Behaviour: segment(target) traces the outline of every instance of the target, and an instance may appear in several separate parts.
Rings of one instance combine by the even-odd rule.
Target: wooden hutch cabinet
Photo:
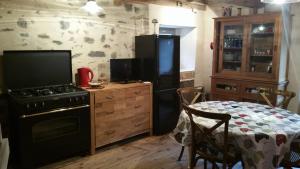
[[[213,71],[212,76],[212,100],[225,100],[248,101],[252,102],[263,101],[259,96],[258,98],[257,89],[259,87],[264,87],[277,89],[286,88],[287,82],[287,55],[284,55],[282,48],[286,45],[280,40],[283,38],[281,17],[279,13],[274,13],[270,14],[265,14],[244,16],[232,17],[225,17],[215,18],[214,43]],[[275,102],[276,98],[273,98],[273,102]]]

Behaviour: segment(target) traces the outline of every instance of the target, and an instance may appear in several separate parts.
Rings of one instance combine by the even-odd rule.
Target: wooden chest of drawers
[[[91,151],[92,155],[95,151],[95,148],[99,147],[118,141],[140,134],[150,132],[148,133],[152,134],[152,84],[136,83],[130,84],[111,84],[107,85],[104,89],[87,89],[90,93],[91,111]]]

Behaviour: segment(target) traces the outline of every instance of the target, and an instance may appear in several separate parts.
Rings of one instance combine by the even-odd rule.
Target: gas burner
[[[54,88],[54,91],[57,93],[65,93],[76,92],[78,89],[75,87],[71,85],[64,85],[62,86],[58,86]]]
[[[47,95],[51,95],[55,93],[50,89],[46,89],[48,88],[44,89],[38,89],[35,91],[37,96],[45,95],[43,96]]]
[[[20,89],[11,91],[11,95],[12,95],[16,97],[25,98],[34,97],[47,96],[64,94],[77,92],[78,91],[82,91],[82,89],[72,85],[61,85],[57,86],[50,86],[44,87],[32,88]]]
[[[26,98],[27,97],[32,97],[33,95],[30,91],[26,90],[16,90],[18,91],[14,91],[10,92],[12,93],[12,95]]]

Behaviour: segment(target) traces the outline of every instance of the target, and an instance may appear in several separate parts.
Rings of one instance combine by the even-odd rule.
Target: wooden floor
[[[46,166],[39,169],[187,169],[187,152],[186,150],[182,160],[178,163],[177,159],[181,148],[182,147],[169,137],[170,136],[164,135],[166,136],[157,136],[147,137],[119,146],[115,146],[105,150],[98,150],[95,155],[83,157],[77,157],[73,158]],[[202,169],[203,166],[200,160],[197,165],[196,169]],[[239,166],[234,168],[236,169],[240,168]]]

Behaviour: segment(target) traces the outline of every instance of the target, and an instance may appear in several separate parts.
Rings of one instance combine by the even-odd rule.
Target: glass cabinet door
[[[223,50],[221,50],[222,59],[220,61],[222,66],[220,67],[225,71],[234,71],[239,72],[241,71],[242,59],[243,39],[243,34],[244,30],[243,25],[224,25],[223,30],[223,43],[222,40],[223,46]]]
[[[272,74],[273,69],[272,69],[274,50],[274,28],[275,24],[273,23],[265,23],[261,24],[251,24],[250,41],[250,46],[248,56],[247,70],[245,71],[252,72],[270,74]]]

